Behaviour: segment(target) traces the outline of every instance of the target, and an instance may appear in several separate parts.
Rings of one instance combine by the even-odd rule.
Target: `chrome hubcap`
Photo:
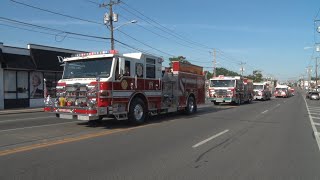
[[[139,104],[137,104],[134,109],[134,113],[135,119],[140,120],[142,118],[143,114],[143,107]]]
[[[189,101],[189,111],[192,112],[193,112],[194,107],[194,103],[191,99],[191,101]]]

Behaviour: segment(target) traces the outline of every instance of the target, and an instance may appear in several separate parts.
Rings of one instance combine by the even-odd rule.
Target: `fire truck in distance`
[[[254,99],[257,100],[270,100],[271,98],[271,92],[269,88],[269,86],[266,82],[262,82],[260,83],[253,83],[254,93]]]
[[[220,75],[220,76],[210,79],[209,86],[209,95],[208,99],[216,105],[218,105],[221,103],[231,103],[239,105],[243,103],[251,103],[253,99],[253,84],[252,80],[238,76],[233,77]]]
[[[58,117],[66,119],[91,120],[100,120],[105,117],[113,117],[119,120],[128,120],[136,124],[141,124],[151,115],[173,112],[182,110],[189,114],[197,112],[197,105],[205,102],[205,78],[203,74],[203,68],[192,64],[175,61],[172,62],[172,68],[167,68],[163,72],[162,65],[163,59],[154,56],[140,53],[119,54],[115,51],[110,52],[90,53],[79,54],[74,57],[64,59],[64,70],[62,79],[57,84],[56,98],[46,97],[44,111],[54,113]]]
[[[274,95],[276,98],[280,97],[287,98],[291,96],[292,94],[290,90],[290,87],[286,85],[277,85],[275,89]]]

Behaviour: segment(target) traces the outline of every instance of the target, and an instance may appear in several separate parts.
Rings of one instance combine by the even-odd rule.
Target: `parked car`
[[[309,95],[309,99],[312,100],[319,100],[320,99],[319,92],[310,92]]]
[[[307,91],[306,94],[306,99],[309,99],[311,91]]]

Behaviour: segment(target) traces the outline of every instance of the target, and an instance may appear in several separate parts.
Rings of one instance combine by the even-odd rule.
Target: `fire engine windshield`
[[[287,91],[287,88],[276,88],[276,91]]]
[[[94,78],[98,76],[101,77],[109,77],[110,75],[111,68],[112,62],[112,58],[96,58],[94,59],[89,59],[73,61],[69,61],[65,63],[65,66],[63,75],[63,79],[78,78]]]
[[[235,85],[235,80],[211,80],[210,85],[210,87],[234,87]]]
[[[263,89],[263,85],[255,85],[254,84],[253,89],[260,89],[258,90]]]

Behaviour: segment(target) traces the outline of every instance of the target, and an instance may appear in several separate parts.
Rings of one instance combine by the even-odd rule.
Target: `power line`
[[[56,33],[51,33],[39,31],[33,29],[29,29],[16,26],[6,24],[2,24],[0,23],[1,26],[4,26],[17,29],[23,30],[31,32],[44,34],[48,35],[55,36],[55,40],[59,42],[63,41],[61,40],[57,40],[57,36],[58,37],[60,36]],[[83,40],[97,42],[101,42],[105,43],[105,41],[99,40],[101,41],[97,40],[89,39],[81,38],[66,36],[64,36],[63,39],[68,38],[70,39]]]
[[[317,13],[315,17],[314,16],[314,20],[316,20],[320,12],[320,8],[319,8]]]
[[[46,9],[41,8],[24,3],[21,3],[17,1],[13,0],[10,1],[17,3],[18,3],[22,5],[36,9],[42,11],[49,13],[56,14],[54,15],[59,15],[61,16],[79,20],[92,23],[103,25],[104,24],[93,21],[80,18],[64,14],[56,12]],[[119,32],[132,39],[150,48],[162,53],[172,56],[174,56],[174,55],[167,53],[151,46],[127,34],[122,31],[118,30]],[[79,33],[75,33],[59,30],[58,31],[63,32],[70,34],[76,35],[80,35]],[[33,26],[37,26],[43,28],[43,27],[36,25],[31,25]],[[46,28],[49,29],[54,29],[52,28]],[[107,39],[111,39],[109,38],[104,38]],[[57,30],[55,28],[56,32]],[[24,22],[19,22],[22,23]],[[28,24],[27,22],[26,24]],[[94,37],[93,35],[92,37]],[[89,38],[89,35],[88,36]]]
[[[66,31],[58,29],[42,26],[29,23],[18,21],[16,20],[3,17],[0,17],[0,21],[4,21],[5,22],[9,21],[9,22],[21,24],[27,26],[35,27],[36,28],[45,30],[52,31],[60,33],[70,34],[71,35],[87,37],[97,39],[104,39],[106,40],[111,38],[109,38],[96,36],[84,34],[74,32]]]
[[[190,40],[185,40],[188,39],[178,34],[170,29],[166,27],[154,20],[148,17],[139,11],[125,3],[125,2],[122,1],[121,3],[125,5],[142,16],[147,19],[161,27],[161,28],[165,30],[161,30],[164,31],[171,35],[172,36],[177,38],[183,41],[187,42],[191,44],[196,44],[208,49],[211,50],[212,48],[207,46],[200,43],[195,42]],[[157,28],[160,28],[156,26],[154,26]],[[122,7],[124,10],[125,8]],[[125,9],[128,11],[130,10]],[[119,6],[121,7],[121,5]]]
[[[69,18],[75,19],[86,22],[97,24],[101,24],[100,22],[88,20],[86,19],[76,17],[64,14],[56,12],[46,9],[38,7],[28,4],[18,1],[14,0],[9,0],[15,3],[29,7],[35,9],[42,11],[46,11],[45,12],[53,14],[58,15]]]

